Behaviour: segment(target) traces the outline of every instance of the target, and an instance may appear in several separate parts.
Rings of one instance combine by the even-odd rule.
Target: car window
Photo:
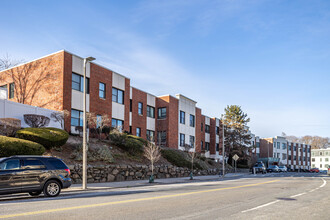
[[[36,159],[28,159],[24,160],[24,166],[29,166],[40,165],[44,165],[40,160]]]
[[[11,170],[20,169],[20,160],[18,159],[12,159],[10,160],[5,161],[1,163],[0,164],[0,170]]]
[[[56,169],[67,169],[67,167],[61,160],[55,159],[51,159],[47,161]]]

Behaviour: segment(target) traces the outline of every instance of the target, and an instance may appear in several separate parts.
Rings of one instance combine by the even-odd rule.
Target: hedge
[[[109,136],[109,138],[112,144],[122,149],[132,155],[140,155],[143,153],[144,147],[147,143],[147,141],[139,137],[131,135],[127,135],[126,133],[115,132],[111,132]]]
[[[40,144],[44,146],[46,149],[50,149],[54,147],[59,147],[63,145],[67,142],[69,135],[67,132],[61,129],[55,128],[27,128],[17,131],[16,136],[17,137],[21,139],[29,140]]]
[[[6,157],[16,155],[41,155],[45,152],[45,148],[41,145],[37,143],[30,141],[10,137],[0,136],[0,157]]]
[[[185,153],[178,150],[168,149],[162,149],[161,152],[162,156],[169,162],[173,165],[178,167],[182,167],[191,168],[191,161],[189,161],[181,154],[184,154]],[[199,163],[195,161],[194,164],[194,169],[196,169],[196,168],[201,170],[203,169]]]

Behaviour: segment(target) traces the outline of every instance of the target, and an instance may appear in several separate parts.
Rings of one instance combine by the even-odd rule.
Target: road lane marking
[[[256,207],[246,210],[242,211],[242,213],[243,213],[255,210],[261,208],[274,204],[280,201],[281,200],[277,200],[270,202]]]
[[[280,200],[277,200],[270,202],[256,207],[242,211],[242,213],[243,213],[255,210],[261,208],[274,204],[278,202],[280,202]],[[324,183],[320,186],[316,188],[309,191],[310,192],[312,192],[321,188],[325,186],[327,182],[325,182],[327,181],[323,179],[325,178],[322,178],[323,182]],[[291,196],[289,197],[292,198],[293,198],[301,196],[307,194],[307,192],[305,192],[303,193],[298,194]]]
[[[198,191],[192,192],[175,194],[159,196],[155,197],[144,198],[127,200],[102,203],[86,205],[70,207],[54,209],[45,210],[28,212],[22,213],[4,215],[0,215],[0,219],[6,218],[17,217],[34,215],[41,214],[57,212],[64,211],[79,209],[90,208],[95,207],[99,207],[118,204],[133,203],[133,202],[148,201],[152,200],[177,197],[191,195],[204,193],[213,192],[225,190],[242,188],[261,185],[266,184],[272,183],[280,181],[281,180],[273,180],[271,181],[264,182],[258,183],[245,185],[230,187],[214,189]]]

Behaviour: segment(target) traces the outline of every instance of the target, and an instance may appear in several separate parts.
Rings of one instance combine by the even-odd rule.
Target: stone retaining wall
[[[117,181],[141,180],[150,178],[151,172],[151,166],[141,165],[132,166],[128,165],[109,165],[105,166],[88,166],[88,183],[110,182]],[[190,169],[172,166],[155,166],[154,170],[154,174],[155,178],[165,178],[184,177],[188,177],[190,173]],[[71,176],[73,183],[82,183],[82,165],[77,165],[69,166],[71,172]],[[220,169],[210,169],[208,170],[194,170],[194,176],[203,175],[215,175],[219,174]]]

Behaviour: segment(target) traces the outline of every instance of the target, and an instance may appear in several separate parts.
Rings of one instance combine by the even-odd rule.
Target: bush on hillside
[[[0,118],[0,135],[8,136],[11,137],[15,137],[16,133],[20,128],[21,130],[21,120],[14,118]]]
[[[59,147],[63,145],[67,142],[69,135],[66,131],[60,129],[54,128],[24,128],[26,129],[19,130],[16,134],[17,137],[21,139],[29,140],[40,144],[44,146],[46,149],[50,149],[54,147]]]
[[[129,135],[125,133],[122,133],[116,130],[112,130],[110,134],[109,135],[110,142],[114,145],[122,149],[132,155],[140,155],[143,153],[144,147],[147,143],[147,141],[139,137],[133,136],[134,135]]]
[[[178,167],[182,167],[191,168],[191,161],[190,161],[183,155],[186,153],[178,150],[168,149],[162,149],[161,152],[162,156],[173,165]],[[198,162],[195,161],[194,164],[194,169],[196,169],[196,168],[201,170],[203,169]]]
[[[41,155],[45,152],[45,148],[41,145],[37,143],[30,141],[10,137],[0,136],[0,157],[6,157],[16,155]]]

